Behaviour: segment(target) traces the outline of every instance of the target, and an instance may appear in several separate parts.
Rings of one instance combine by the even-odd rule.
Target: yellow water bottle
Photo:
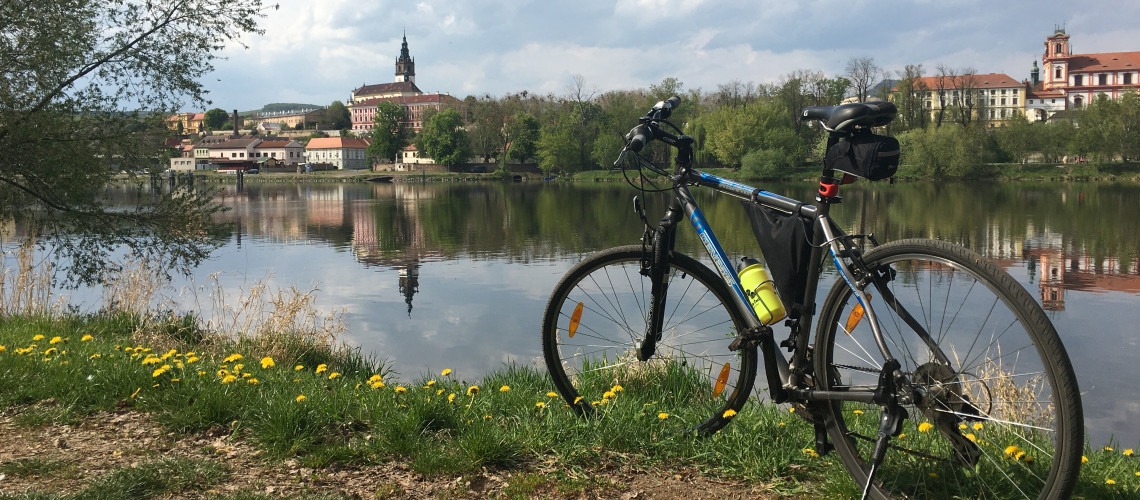
[[[784,318],[786,314],[784,306],[775,289],[774,284],[763,265],[755,259],[745,256],[741,261],[738,272],[741,284],[747,298],[754,309],[761,323],[768,325],[772,324]]]

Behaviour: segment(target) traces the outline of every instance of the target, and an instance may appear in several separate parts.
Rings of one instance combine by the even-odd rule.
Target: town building
[[[296,141],[289,139],[266,139],[256,144],[253,148],[254,158],[261,159],[268,158],[277,160],[287,165],[292,165],[304,162],[304,152],[305,148]]]
[[[312,138],[305,148],[304,156],[307,163],[316,164],[328,164],[339,170],[356,169],[369,169],[371,165],[366,150],[369,144],[366,139],[347,137],[331,137],[327,138]]]
[[[936,121],[939,114],[952,108],[956,110],[968,110],[972,121],[984,122],[990,127],[1002,126],[1009,119],[1024,112],[1026,93],[1026,86],[1008,75],[999,73],[983,74],[946,75],[915,78],[912,92],[921,100],[925,109],[929,111],[932,121]],[[952,121],[955,118],[943,115],[943,122]],[[892,89],[892,100],[898,92],[897,86]]]
[[[1140,78],[1140,52],[1123,52],[1080,54],[1073,54],[1069,36],[1063,28],[1059,28],[1045,40],[1045,50],[1043,56],[1042,75],[1032,70],[1029,85],[1032,102],[1027,102],[1027,114],[1031,120],[1041,120],[1050,118],[1056,113],[1065,109],[1080,109],[1100,95],[1115,99],[1127,92],[1135,92]]]
[[[351,129],[358,134],[367,134],[372,130],[378,104],[384,101],[394,102],[405,109],[408,119],[404,126],[415,131],[422,129],[425,113],[429,108],[438,111],[448,107],[461,108],[463,102],[445,93],[424,94],[415,84],[415,61],[410,55],[405,34],[403,38],[400,54],[396,60],[394,82],[362,86],[352,91],[348,106],[352,123]]]
[[[287,128],[292,129],[305,128],[310,124],[314,124],[326,119],[327,112],[325,108],[317,108],[315,109],[305,109],[290,111],[258,113],[253,118],[256,122],[259,130],[264,130],[283,129]],[[280,127],[271,127],[270,124],[276,124]]]
[[[204,123],[205,117],[205,113],[178,113],[168,118],[166,122],[169,129],[177,133],[184,135],[197,134],[202,132],[206,129]]]

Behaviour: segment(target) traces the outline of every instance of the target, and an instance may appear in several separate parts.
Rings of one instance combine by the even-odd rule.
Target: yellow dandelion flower
[[[456,394],[454,393],[450,393],[447,398],[448,402],[451,403],[453,402],[456,397]]]
[[[315,373],[321,373],[327,371],[327,364],[322,363],[317,366],[315,370]]]
[[[1105,482],[1105,484],[1111,485],[1115,485],[1116,483],[1116,481],[1112,479],[1106,479]]]
[[[245,379],[251,377],[251,373],[245,372],[244,372],[241,374],[241,378]]]
[[[178,353],[176,349],[171,349],[160,358],[164,360],[166,360]]]
[[[157,357],[149,356],[140,363],[144,365],[157,364],[161,363],[162,360]]]
[[[201,359],[199,357],[191,355],[191,356],[187,357],[185,361],[188,364],[197,362]]]
[[[552,398],[557,397],[557,393],[554,392],[554,391],[550,391],[546,393],[546,396]]]
[[[296,371],[300,371],[304,369],[304,366],[300,364],[299,364],[294,367],[295,372]]]
[[[141,391],[141,387],[140,387],[135,390],[130,396],[131,399],[135,398],[140,391]]]
[[[908,436],[904,433],[900,433],[897,437],[899,438],[897,439],[902,439],[907,437]]]
[[[373,382],[372,381],[371,386],[373,389],[377,389],[385,387],[385,384],[381,381],[377,381]]]
[[[100,358],[102,357],[101,353],[95,353],[90,356],[89,355],[89,359],[93,359]],[[0,350],[2,350],[1,348]]]
[[[977,438],[973,433],[969,433],[965,435],[966,438],[973,442],[977,442]]]
[[[373,383],[382,380],[382,377],[378,374],[373,374],[368,380],[369,383]]]
[[[819,457],[818,453],[814,450],[810,448],[806,448],[801,451],[805,454],[810,457]]]
[[[4,352],[6,349],[6,347],[2,345],[0,345],[0,352]]]
[[[1135,473],[1136,476],[1140,476],[1140,471],[1138,471],[1136,472]]]
[[[181,379],[177,378],[173,378],[169,381],[174,382],[180,382]]]
[[[611,389],[611,391],[617,393],[617,392],[621,392],[625,389],[620,385],[614,385]]]
[[[668,419],[670,416],[668,413],[662,412],[658,414],[658,418],[662,420]]]
[[[611,399],[617,396],[615,393],[611,391],[606,391],[603,395],[603,399]]]
[[[34,341],[38,341],[41,340],[45,338],[45,336],[41,334],[37,334],[32,337],[33,342]]]
[[[231,374],[230,373],[229,371],[223,368],[221,369],[220,369],[216,372],[218,377],[222,378]]]
[[[509,386],[508,385],[504,385],[500,387],[499,392],[507,392],[511,390]]]
[[[59,336],[54,336],[49,342],[49,344],[56,344],[61,342],[64,340]]]
[[[488,415],[484,415],[483,418],[485,420],[491,420],[493,417],[491,415],[487,414]]]
[[[1088,457],[1083,455],[1082,454],[1081,461],[1083,463],[1088,463],[1089,461]]]
[[[467,389],[466,393],[468,396],[472,396],[478,393],[479,391],[479,387],[474,385],[472,385]]]
[[[968,424],[962,423],[959,424],[959,429],[962,430],[964,430],[968,428],[967,425]]]
[[[338,372],[331,372],[328,377],[329,380],[339,377],[341,374]]]
[[[156,388],[160,386],[160,384],[156,383],[152,385],[152,388]]]
[[[576,404],[580,403],[583,399],[583,397],[581,396],[577,396],[579,397],[576,397],[573,403]]]
[[[300,395],[295,398],[295,402],[301,402],[307,399],[307,398],[304,394]]]
[[[436,392],[436,394],[437,396],[442,394],[444,391],[444,389],[438,389]]]
[[[235,353],[223,359],[223,362],[228,363],[230,363],[244,359],[242,355],[237,353]]]
[[[152,379],[159,376],[171,369],[171,365],[165,364],[160,367],[156,369],[152,372]]]
[[[1135,454],[1134,453],[1133,449],[1125,449],[1122,453],[1123,455],[1128,456],[1132,456]]]
[[[441,371],[441,376],[446,376],[452,373],[452,369],[448,368]]]
[[[239,378],[233,375],[228,375],[224,377],[223,377],[221,381],[222,384],[227,384],[235,381]]]
[[[275,361],[270,357],[263,357],[260,362],[263,369],[267,369],[275,366]]]
[[[399,394],[406,393],[407,389],[405,387],[401,386],[397,386],[395,389],[395,393]]]
[[[792,413],[794,413],[796,411],[795,407],[791,407],[790,409],[789,407],[789,412]]]
[[[977,431],[982,430],[984,426],[983,425],[983,424],[979,422],[974,424],[973,425],[973,430]]]
[[[777,425],[781,427],[786,426],[786,422],[781,422]]]
[[[738,414],[737,413],[736,411],[730,408],[723,413],[723,418],[729,418],[733,417]]]
[[[856,415],[860,415],[864,414],[864,411],[857,409],[853,410],[852,413]]]
[[[86,334],[81,337],[80,341],[83,342],[90,341],[94,339],[93,335],[87,334]]]
[[[1012,445],[1005,448],[1004,453],[1007,457],[1016,457],[1018,453],[1025,453],[1022,449],[1015,445]]]
[[[927,422],[923,422],[919,424],[918,429],[921,432],[927,432],[931,430],[934,426],[931,423]]]
[[[536,409],[537,408],[545,408],[546,405],[545,402],[540,401],[535,404]]]
[[[256,378],[249,378],[247,381],[248,384],[252,384],[255,385],[259,384],[259,380]]]
[[[1111,452],[1114,451],[1112,447],[1108,446],[1104,446],[1103,451],[1107,452]]]
[[[58,352],[58,348],[50,348],[46,350],[45,349],[44,354],[46,356],[50,356],[48,355],[54,354]]]
[[[207,372],[203,370],[201,370],[197,372],[198,377],[199,376],[202,376],[206,374]]]
[[[928,474],[928,477],[933,478],[937,478],[939,474],[932,472]]]
[[[431,387],[435,385],[436,381],[434,380],[429,380],[424,387],[426,389]]]
[[[233,371],[236,372],[240,372],[244,368],[244,364],[240,363],[233,365]]]

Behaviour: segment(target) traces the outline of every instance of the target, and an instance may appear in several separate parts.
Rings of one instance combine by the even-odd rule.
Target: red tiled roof
[[[1005,88],[1020,87],[1022,83],[1005,74],[1000,74],[993,73],[989,74],[959,75],[952,78],[945,82],[942,88],[949,89],[954,89],[966,87],[976,89]],[[939,88],[939,77],[933,76],[931,77],[924,77],[916,79],[916,88],[920,83],[930,90],[935,90]]]
[[[368,143],[362,139],[356,138],[328,137],[330,138],[315,138],[311,139],[305,149],[338,149],[343,148],[362,149],[367,148]]]
[[[402,96],[378,98],[371,98],[352,105],[349,107],[369,107],[376,106],[379,102],[388,101],[407,106],[417,104],[457,104],[463,102],[458,99],[450,95],[437,93],[414,96]]]
[[[380,84],[366,85],[354,90],[353,94],[357,96],[368,95],[375,95],[400,92],[421,92],[419,88],[411,81],[405,81],[403,82],[397,82]]]
[[[1119,52],[1115,53],[1081,54],[1072,56],[1065,59],[1068,63],[1070,72],[1116,71],[1129,70],[1140,70],[1140,52]]]

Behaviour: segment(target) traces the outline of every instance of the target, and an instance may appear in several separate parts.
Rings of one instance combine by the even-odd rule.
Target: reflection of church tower
[[[405,82],[415,83],[415,64],[409,53],[408,45],[405,33],[403,40],[400,55],[396,62],[395,75],[395,82]]]
[[[405,301],[408,307],[409,318],[412,308],[412,302],[414,294],[418,291],[418,277],[420,264],[417,260],[413,260],[409,263],[398,267],[399,281],[399,291],[405,297]]]
[[[1063,279],[1065,273],[1063,256],[1058,250],[1044,250],[1040,256],[1040,268],[1041,274],[1039,283],[1041,291],[1042,309],[1050,311],[1065,311]]]

